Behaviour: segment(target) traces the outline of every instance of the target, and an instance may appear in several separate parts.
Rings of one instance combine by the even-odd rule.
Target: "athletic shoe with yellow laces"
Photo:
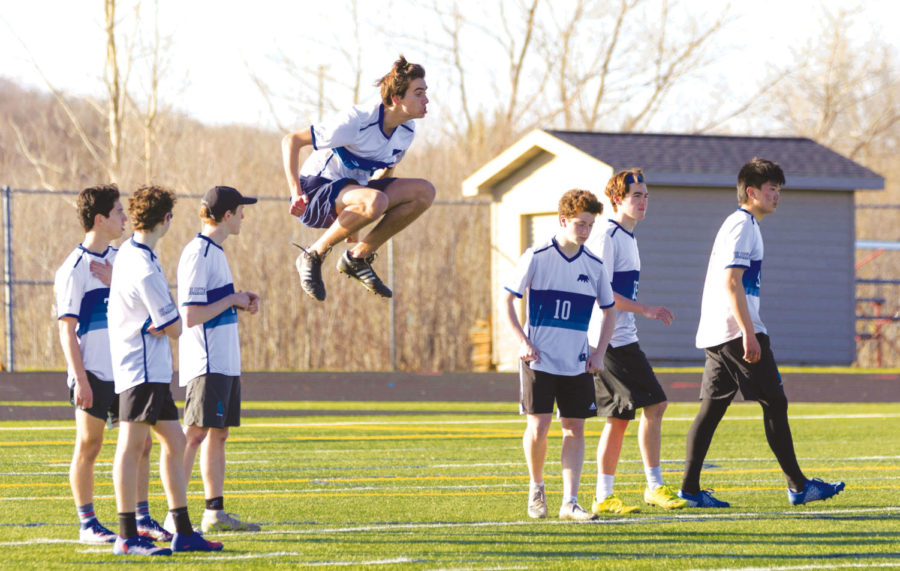
[[[640,511],[639,506],[627,505],[619,498],[615,494],[611,494],[602,501],[595,499],[592,503],[591,512],[595,514],[606,513],[621,515]]]
[[[645,489],[644,496],[644,500],[647,504],[657,506],[666,509],[680,509],[685,507],[689,504],[685,499],[678,497],[677,492],[672,486],[666,485],[661,485],[651,491],[649,488]]]

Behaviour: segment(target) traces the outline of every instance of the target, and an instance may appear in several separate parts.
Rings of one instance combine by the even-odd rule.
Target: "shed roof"
[[[698,186],[734,186],[738,172],[744,163],[756,156],[768,158],[779,163],[786,173],[786,187],[832,190],[884,189],[884,178],[865,167],[807,138],[795,137],[762,137],[674,134],[607,133],[547,130],[549,134],[616,169],[641,167],[653,183]]]

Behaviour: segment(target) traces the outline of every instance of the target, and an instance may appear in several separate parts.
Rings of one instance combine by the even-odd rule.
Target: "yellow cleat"
[[[627,505],[614,494],[611,494],[601,502],[596,499],[592,502],[592,513],[596,514],[605,513],[610,513],[620,515],[637,512],[640,510],[639,506],[635,506]]]
[[[677,491],[671,486],[665,485],[661,485],[651,491],[648,487],[644,493],[644,501],[649,505],[654,505],[666,509],[678,509],[687,507],[688,502],[677,495]]]

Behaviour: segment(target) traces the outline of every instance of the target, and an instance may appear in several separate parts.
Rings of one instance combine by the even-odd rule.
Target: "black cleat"
[[[375,273],[371,265],[377,255],[373,254],[365,258],[358,258],[350,256],[349,251],[345,251],[339,260],[337,265],[337,269],[348,276],[359,280],[368,290],[377,295],[387,298],[392,298],[392,292]]]
[[[295,265],[300,277],[302,290],[311,297],[319,301],[323,301],[326,296],[325,286],[322,278],[321,268],[323,260],[327,255],[330,250],[330,248],[321,256],[316,252],[308,250],[296,244],[293,244],[302,250],[302,253],[296,258]]]

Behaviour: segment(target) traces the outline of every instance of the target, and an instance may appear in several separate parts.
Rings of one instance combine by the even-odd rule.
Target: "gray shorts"
[[[184,419],[185,426],[199,426],[205,428],[223,428],[227,426],[240,426],[241,390],[240,376],[230,376],[214,373],[193,378],[187,385]]]
[[[625,420],[633,420],[637,409],[667,401],[666,396],[647,359],[637,342],[619,347],[609,347],[604,356],[604,371],[594,375],[594,383],[598,412],[598,416],[612,417]]]

